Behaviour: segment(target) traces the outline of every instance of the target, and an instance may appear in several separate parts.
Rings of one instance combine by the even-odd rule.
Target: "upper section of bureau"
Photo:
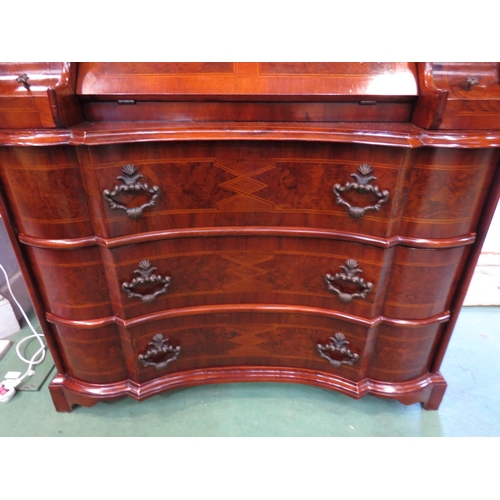
[[[394,133],[416,133],[419,129],[474,130],[500,129],[500,106],[499,63],[250,63],[191,63],[0,63],[0,129],[55,129],[74,128],[75,132],[86,133],[113,129],[113,125],[103,129],[103,124],[129,123],[128,129],[141,123],[164,124],[226,124],[259,123],[286,124],[300,123],[304,127],[320,126],[335,124],[400,124],[408,127],[394,127]],[[121,140],[142,140],[140,135],[133,138],[125,133],[127,126],[121,125]],[[77,141],[77,136],[65,136],[68,142]],[[101,134],[101,142],[113,141],[109,133],[106,140]]]

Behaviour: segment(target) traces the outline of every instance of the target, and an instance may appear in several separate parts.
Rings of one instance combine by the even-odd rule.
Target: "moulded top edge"
[[[380,145],[415,148],[428,146],[437,147],[470,148],[483,148],[500,147],[500,130],[490,131],[427,131],[419,127],[408,124],[383,124],[379,123],[361,124],[320,124],[295,126],[288,123],[206,123],[200,124],[130,123],[124,122],[100,124],[85,122],[69,129],[0,130],[0,145],[9,146],[101,145],[140,142],[196,141],[215,140],[256,140],[338,142]]]

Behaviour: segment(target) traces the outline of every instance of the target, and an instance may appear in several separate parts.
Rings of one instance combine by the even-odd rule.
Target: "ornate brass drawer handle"
[[[122,283],[122,289],[130,299],[135,297],[140,298],[142,302],[148,304],[153,302],[158,295],[166,293],[171,282],[171,277],[169,276],[163,277],[160,275],[153,274],[157,268],[152,266],[151,262],[147,260],[142,260],[138,265],[139,269],[134,270],[134,273],[138,274],[141,276],[133,278],[130,283],[126,282]],[[137,285],[146,283],[151,284],[159,283],[164,285],[161,289],[153,293],[144,295],[139,293],[133,292],[133,288]]]
[[[154,207],[157,199],[160,195],[160,190],[159,186],[154,186],[150,189],[148,184],[139,182],[139,179],[145,176],[137,173],[135,165],[127,164],[122,168],[123,176],[116,177],[123,182],[123,184],[114,186],[113,190],[105,189],[102,194],[106,199],[111,209],[116,210],[123,210],[129,218],[136,219],[141,217],[145,209],[149,207]],[[151,194],[151,199],[149,202],[137,207],[130,208],[117,202],[114,198],[119,194],[123,192],[133,194],[139,193],[141,191]]]
[[[160,332],[152,337],[152,341],[148,343],[149,349],[143,354],[138,354],[138,360],[142,363],[144,367],[152,366],[159,370],[163,369],[170,363],[176,360],[180,354],[181,348],[180,346],[174,346],[169,343],[169,339],[164,337]]]
[[[360,359],[358,353],[354,353],[346,346],[350,343],[346,339],[344,334],[340,332],[336,332],[333,337],[330,337],[330,343],[323,345],[318,343],[316,347],[320,356],[328,360],[331,365],[335,367],[339,367],[344,364],[351,366]],[[344,359],[333,359],[328,353],[339,355]]]
[[[347,303],[351,302],[355,298],[361,298],[365,299],[367,294],[373,290],[373,283],[367,282],[356,274],[363,272],[358,267],[357,261],[353,259],[348,259],[345,264],[340,266],[343,272],[334,275],[326,274],[324,278],[328,289],[336,293],[342,302]],[[361,291],[352,294],[345,292],[334,286],[334,283],[339,282],[350,283],[359,286]]]
[[[348,209],[348,214],[354,218],[360,218],[369,210],[379,211],[382,204],[388,201],[390,195],[388,190],[380,191],[380,187],[369,184],[377,178],[371,174],[372,172],[372,167],[367,164],[363,164],[358,167],[358,172],[350,175],[355,178],[357,182],[346,182],[343,187],[339,184],[335,184],[333,187],[333,192],[335,195],[337,204],[344,206]],[[352,189],[361,194],[370,193],[378,197],[378,201],[374,205],[363,207],[352,206],[342,198],[341,193],[343,193],[351,190]]]

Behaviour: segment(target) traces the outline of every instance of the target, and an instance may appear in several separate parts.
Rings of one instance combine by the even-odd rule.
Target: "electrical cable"
[[[0,267],[5,277],[8,289],[14,301],[21,312],[30,329],[34,334],[26,337],[17,343],[16,352],[20,359],[29,365],[27,370],[19,379],[18,383],[28,376],[32,376],[35,372],[32,367],[39,364],[44,361],[46,353],[46,346],[43,341],[44,335],[37,332],[31,323],[28,317],[13,293],[7,273],[2,265],[0,263]],[[33,338],[37,338],[41,347],[29,360],[23,357],[20,351],[20,346],[25,342]],[[39,359],[36,358],[40,355]]]

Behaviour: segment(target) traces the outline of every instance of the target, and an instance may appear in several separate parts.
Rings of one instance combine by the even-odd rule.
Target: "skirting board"
[[[12,344],[12,342],[8,340],[2,339],[4,340],[0,340],[0,360],[2,359],[9,350]]]

